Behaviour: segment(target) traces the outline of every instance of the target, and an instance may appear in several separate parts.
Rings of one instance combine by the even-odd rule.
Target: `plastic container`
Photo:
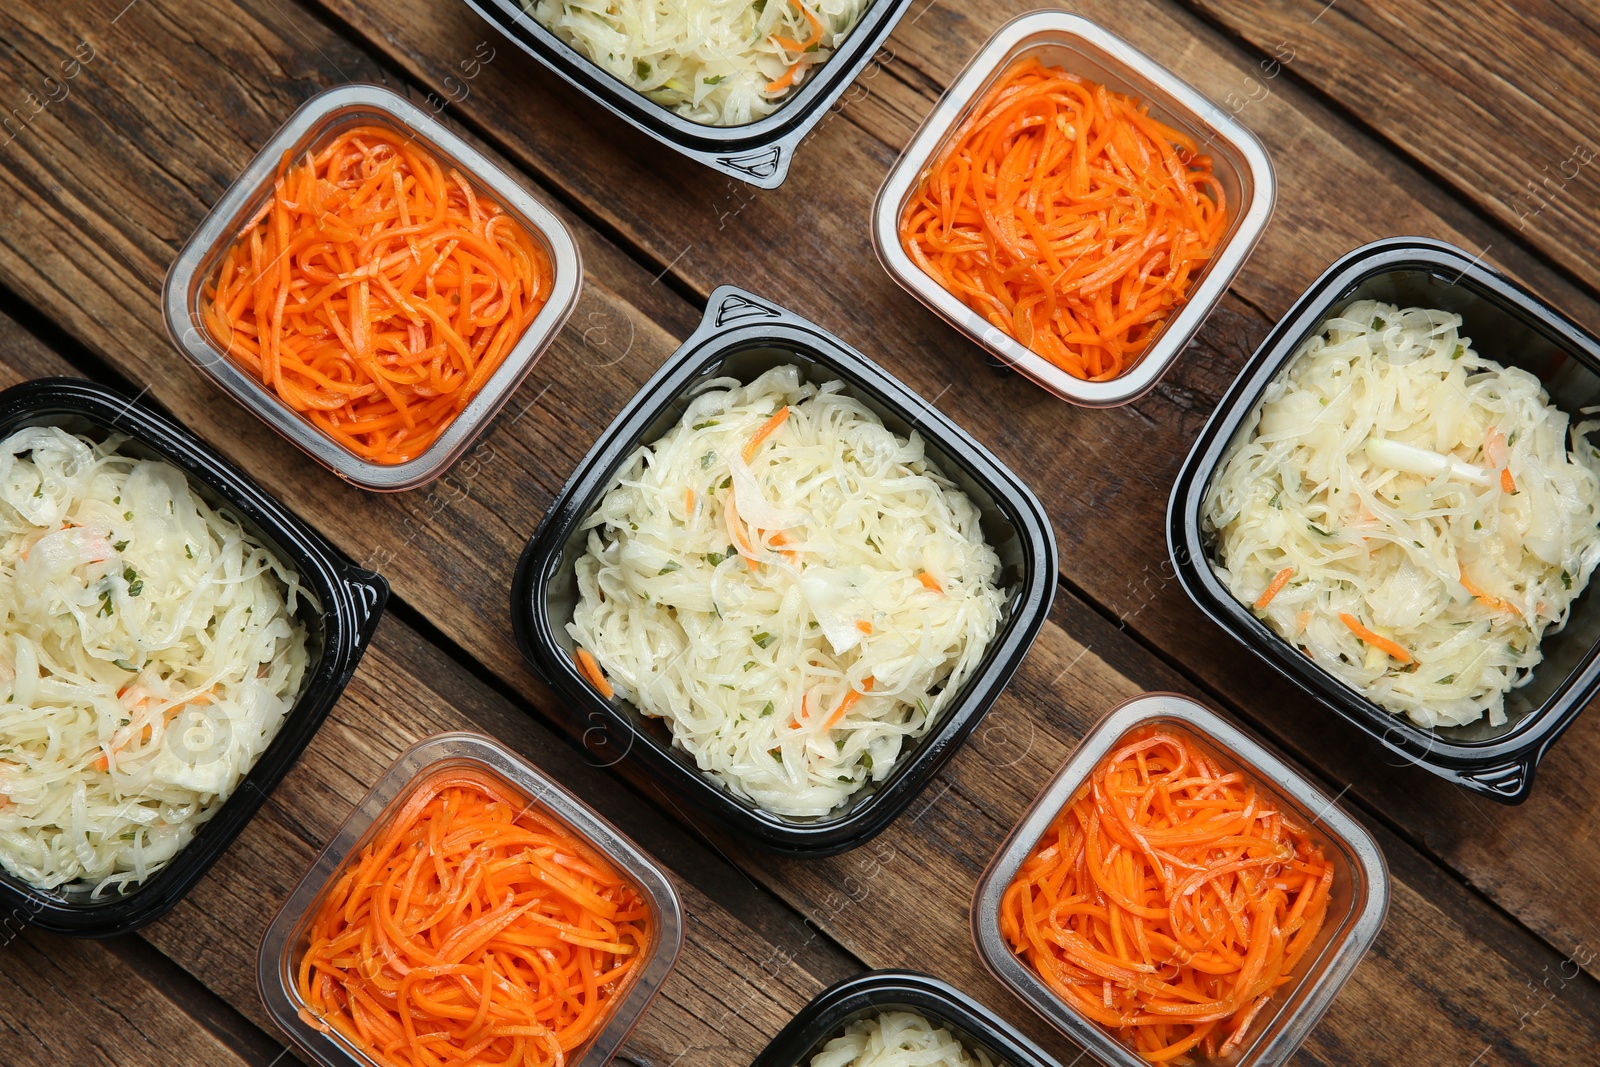
[[[313,531],[207,445],[168,420],[111,388],[74,379],[39,379],[0,392],[0,439],[28,426],[54,426],[101,441],[114,433],[127,436],[117,451],[134,457],[164,460],[184,470],[194,491],[211,506],[227,506],[262,544],[297,570],[302,584],[320,600],[320,613],[303,602],[297,616],[309,633],[310,664],[300,693],[273,740],[232,794],[173,861],[138,884],[91,901],[89,887],[73,884],[53,890],[38,889],[0,870],[0,910],[47,931],[76,937],[99,938],[125,934],[156,920],[174,906],[224,852],[303,751],[346,686],[376,628],[389,594],[385,579],[350,564]]]
[[[653,937],[641,964],[613,995],[598,1027],[588,1041],[566,1054],[568,1067],[601,1067],[612,1058],[652,1001],[675,964],[683,938],[683,911],[675,889],[657,862],[594,811],[526,761],[489,738],[463,731],[425,737],[401,754],[354,809],[286,899],[266,931],[258,956],[257,979],[262,999],[273,1021],[307,1056],[326,1067],[374,1067],[374,1062],[335,1032],[324,1032],[312,1024],[295,987],[294,972],[307,947],[309,927],[327,888],[378,834],[414,791],[437,774],[468,769],[487,774],[532,805],[539,805],[599,851],[642,893],[651,912]]]
[[[162,307],[168,333],[178,348],[217,385],[324,466],[361,488],[379,491],[409,490],[439,477],[471,446],[526,376],[571,313],[579,294],[583,274],[578,249],[565,225],[504,172],[434,118],[396,94],[375,85],[353,84],[324,91],[306,101],[262,148],[198,226],[169,268],[163,288]],[[384,126],[410,138],[446,168],[460,171],[480,196],[504,209],[548,254],[554,273],[550,298],[476,396],[423,454],[402,464],[378,464],[362,458],[316,428],[227,355],[205,328],[201,311],[204,286],[214,278],[222,257],[271,195],[275,173],[286,151],[298,158],[349,129],[360,125]]]
[[[1273,169],[1263,146],[1247,129],[1161,65],[1125,41],[1081,17],[1057,11],[1040,11],[1016,18],[997,31],[937,103],[886,178],[874,204],[873,242],[881,263],[895,280],[1003,365],[1009,365],[1063,400],[1090,408],[1126,404],[1152,388],[1188,345],[1243,265],[1268,223],[1277,193]],[[1119,377],[1099,383],[1076,378],[988,322],[916,265],[899,242],[898,223],[925,172],[986,93],[1014,63],[1033,58],[1140,99],[1156,119],[1193,137],[1211,157],[1232,216],[1212,260],[1191,284],[1188,302],[1168,321],[1140,361]]]
[[[1011,948],[999,930],[998,915],[1003,894],[1045,830],[1102,761],[1130,732],[1152,724],[1178,731],[1207,748],[1223,765],[1244,772],[1312,831],[1336,868],[1325,924],[1296,970],[1296,980],[1279,991],[1251,1024],[1246,1041],[1225,1061],[1232,1067],[1275,1067],[1285,1062],[1307,1036],[1376,939],[1388,907],[1389,883],[1385,861],[1373,838],[1322,791],[1255,740],[1208,709],[1178,694],[1152,693],[1136,697],[1114,708],[1086,735],[1009,836],[977,885],[971,911],[976,948],[990,970],[1038,1013],[1085,1047],[1092,1056],[1113,1067],[1147,1067],[1146,1061],[1105,1028],[1082,1015],[1057,996]]]
[[[628,86],[544,27],[516,0],[465,0],[466,4],[520,48],[593,101],[658,142],[718,172],[758,188],[775,189],[783,183],[796,150],[839,97],[868,64],[908,8],[912,0],[873,0],[839,48],[768,116],[740,126],[712,126],[690,121]]]
[[[888,1011],[914,1012],[948,1030],[970,1050],[985,1052],[998,1067],[1056,1067],[1054,1062],[1046,1053],[983,1005],[948,983],[917,972],[887,970],[866,972],[835,984],[814,997],[776,1036],[752,1063],[750,1067],[806,1067],[827,1042],[841,1035],[851,1023]]]
[[[814,324],[739,289],[723,285],[713,293],[702,325],[645,385],[600,438],[551,507],[521,557],[513,584],[511,613],[518,643],[535,670],[571,708],[564,725],[602,760],[634,764],[667,791],[759,845],[790,854],[825,855],[857,846],[886,827],[946,762],[987,711],[1015,671],[1047,617],[1056,582],[1057,550],[1046,512],[1020,479],[949,419],[886,372]],[[947,706],[937,727],[902,751],[897,767],[886,781],[858,792],[848,806],[825,817],[792,818],[763,811],[700,772],[689,755],[673,745],[668,727],[620,699],[605,701],[576,671],[568,626],[577,597],[572,561],[583,552],[586,536],[579,525],[592,513],[617,471],[639,444],[656,440],[676,423],[692,397],[707,380],[724,375],[748,382],[772,367],[795,362],[809,381],[839,380],[894,432],[905,436],[913,426],[925,438],[928,457],[980,507],[985,537],[998,553],[1008,597],[1001,626],[978,670]]]
[[[1506,695],[1507,724],[1492,727],[1487,721],[1429,730],[1382,708],[1319,667],[1266,626],[1217,579],[1210,564],[1213,546],[1199,523],[1208,485],[1238,435],[1254,426],[1262,393],[1326,319],[1356,300],[1374,299],[1459,313],[1478,352],[1502,364],[1521,367],[1540,377],[1555,404],[1577,420],[1582,407],[1600,404],[1600,342],[1524,288],[1455,246],[1422,238],[1395,238],[1366,245],[1339,259],[1301,296],[1247,363],[1201,433],[1179,473],[1168,507],[1168,542],[1177,574],[1188,595],[1208,616],[1296,684],[1404,760],[1492,799],[1515,804],[1529,796],[1535,769],[1549,747],[1600,689],[1600,603],[1592,586],[1573,605],[1567,626],[1540,642],[1545,661],[1534,669],[1531,683]]]

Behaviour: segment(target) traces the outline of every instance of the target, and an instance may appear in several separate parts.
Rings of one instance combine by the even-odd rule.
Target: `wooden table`
[[[1239,718],[1304,766],[1378,835],[1394,881],[1384,934],[1297,1057],[1299,1063],[1592,1064],[1600,1039],[1600,714],[1580,719],[1549,756],[1527,804],[1501,808],[1393,761],[1259,667],[1187,602],[1168,565],[1161,519],[1176,466],[1231,377],[1294,296],[1337,255],[1378,236],[1419,233],[1451,240],[1522,279],[1590,328],[1600,327],[1600,167],[1600,9],[1542,0],[1481,5],[1460,0],[1086,0],[1076,9],[1144,49],[1254,129],[1272,152],[1281,186],[1277,215],[1253,258],[1174,373],[1138,403],[1105,412],[1070,408],[1015,375],[1004,375],[882,274],[866,238],[867,207],[885,171],[938,94],[995,26],[1032,5],[1026,0],[917,0],[865,79],[807,143],[782,190],[756,193],[664,152],[536,68],[454,0],[9,0],[0,14],[0,384],[56,373],[112,382],[170,412],[241,465],[356,560],[382,560],[396,597],[354,682],[310,748],[236,843],[176,911],[138,936],[90,944],[7,930],[0,956],[0,1063],[271,1064],[285,1051],[254,990],[255,950],[268,919],[326,837],[400,748],[437,729],[470,727],[499,737],[577,791],[676,872],[689,916],[682,962],[618,1061],[648,1067],[743,1064],[820,987],[867,967],[914,967],[956,982],[1072,1064],[1079,1053],[985,975],[971,945],[966,907],[975,879],[1010,826],[1077,737],[1109,706],[1142,689],[1180,689]],[[833,330],[922,392],[1027,477],[1050,509],[1063,561],[1052,621],[985,725],[892,829],[862,849],[826,860],[774,862],[584,761],[553,729],[563,710],[524,666],[510,638],[507,586],[517,552],[590,442],[695,323],[710,289],[729,280],[754,288]],[[432,488],[388,497],[362,493],[322,471],[191,370],[167,341],[157,304],[164,271],[181,243],[257,148],[308,95],[346,81],[375,81],[443,107],[443,116],[561,213],[580,243],[589,276],[575,317],[465,464]]]

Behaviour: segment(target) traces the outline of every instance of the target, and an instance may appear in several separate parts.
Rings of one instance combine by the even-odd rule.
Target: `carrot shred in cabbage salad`
[[[1002,898],[1000,929],[1010,945],[1064,1001],[1089,1018],[1114,1030],[1147,1061],[1185,1063],[1196,1048],[1207,1057],[1225,1056],[1242,1042],[1251,1023],[1311,947],[1326,917],[1335,870],[1307,829],[1240,772],[1227,770],[1183,733],[1149,726],[1130,735],[1099,767],[1038,842]]]
[[[1154,120],[1139,101],[1030,58],[1015,65],[1000,78],[929,168],[901,216],[901,245],[922,270],[997,328],[1075,377],[1096,381],[1114,379],[1136,364],[1166,320],[1185,302],[1192,281],[1212,256],[1229,223],[1224,191],[1193,139]]]
[[[486,774],[468,769],[443,773],[416,789],[372,843],[345,869],[316,912],[296,975],[302,1019],[324,1031],[332,1028],[384,1067],[430,1067],[502,1064],[557,1065],[599,1029],[651,939],[651,918],[645,899],[596,850],[534,804],[527,804]]]
[[[348,131],[297,161],[286,153],[278,168],[271,197],[230,248],[204,294],[203,320],[214,341],[289,406],[359,457],[380,464],[404,463],[425,451],[478,393],[549,299],[552,286],[552,265],[541,245],[498,205],[480,198],[467,179],[394,130],[365,125]]]

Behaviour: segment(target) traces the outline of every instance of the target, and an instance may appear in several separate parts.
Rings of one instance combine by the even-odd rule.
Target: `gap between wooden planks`
[[[1415,771],[1396,772],[1356,733],[1301,714],[1299,692],[1239,655],[1239,648],[1195,610],[1173,581],[1164,540],[1164,507],[1177,464],[1239,365],[1301,288],[1337,255],[1377,237],[1414,232],[1448,239],[1525,279],[1547,298],[1592,327],[1600,323],[1600,306],[1524,249],[1507,231],[1495,228],[1283,77],[1265,78],[1259,61],[1172,3],[1151,0],[1066,5],[1132,40],[1217,101],[1229,103],[1269,146],[1281,188],[1276,219],[1224,304],[1174,373],[1152,394],[1117,412],[1074,411],[1016,378],[999,379],[975,358],[975,350],[896,287],[879,268],[862,225],[881,176],[935,96],[995,26],[1033,5],[1031,0],[917,4],[837,112],[802,150],[789,183],[775,194],[755,194],[669,155],[590,106],[527,60],[464,6],[417,0],[319,0],[372,48],[444,97],[465,95],[454,112],[625,239],[653,266],[664,266],[702,297],[723,279],[740,278],[842,334],[944,407],[1029,479],[1049,507],[1062,547],[1062,572],[1069,583],[1210,692],[1226,700],[1386,818],[1410,840],[1450,865],[1566,953],[1592,959],[1600,938],[1600,845],[1592,836],[1600,805],[1600,779],[1586,771],[1600,760],[1600,723],[1591,716],[1570,730],[1543,769],[1532,801],[1510,812]],[[500,49],[495,60],[469,80],[461,64],[483,40]],[[1525,93],[1549,94],[1542,72],[1527,67],[1516,81]]]
[[[479,540],[499,541],[501,552],[514,551],[533,522],[526,520],[537,511],[517,511],[533,501],[520,498],[509,519],[500,517],[505,503],[497,494],[508,490],[514,494],[525,488],[543,489],[545,499],[575,458],[567,436],[576,431],[592,437],[629,391],[626,381],[620,390],[595,373],[597,366],[618,352],[626,364],[649,349],[653,354],[643,369],[648,370],[670,346],[671,338],[651,326],[650,319],[610,292],[601,292],[589,313],[613,331],[594,334],[585,329],[581,341],[570,339],[563,344],[570,357],[576,348],[576,370],[567,371],[569,381],[578,381],[584,386],[574,391],[579,400],[575,402],[558,393],[548,404],[566,403],[569,407],[541,411],[541,415],[554,423],[553,440],[533,430],[493,441],[507,445],[505,451],[495,453],[512,461],[511,486],[499,486],[489,498],[479,499],[473,490],[485,491],[479,486],[446,486],[444,493],[417,494],[421,508],[400,507],[388,514],[405,520],[400,539],[410,539],[397,557],[400,565],[410,568],[436,568],[437,572],[412,582],[406,592],[426,612],[433,615],[429,598],[455,600],[443,592],[451,589],[450,580],[471,579],[481,568],[482,558],[460,548],[477,549]],[[175,370],[162,341],[154,358],[143,352],[133,359],[127,359],[122,340],[103,330],[83,313],[78,301],[92,302],[98,298],[94,288],[71,276],[72,265],[80,256],[92,263],[103,243],[87,240],[68,257],[51,243],[63,236],[59,220],[41,213],[33,219],[47,227],[40,251],[51,267],[60,268],[60,275],[34,275],[25,262],[22,270],[13,270],[12,277],[23,280],[18,288],[30,288],[39,295],[38,303],[67,309],[71,328],[95,342],[111,342],[97,344],[103,355],[112,355],[119,368],[137,380],[146,376],[159,380],[156,394],[202,425],[211,427],[214,438],[223,439],[217,432],[220,427],[226,435],[225,446],[236,454],[244,452],[250,465],[270,481],[279,479],[279,489],[310,513],[316,514],[326,524],[338,524],[347,547],[360,554],[363,543],[370,544],[360,533],[366,524],[351,518],[367,509],[395,506],[395,502],[356,501],[350,508],[349,493],[320,476],[306,476],[304,469],[284,460],[282,444],[230,407],[220,416],[208,386]],[[149,185],[140,185],[137,196],[150,198],[150,207],[165,209],[175,207],[180,220],[184,210],[196,210],[183,201],[189,182],[195,181],[195,158],[185,157],[173,165],[185,178],[175,185],[166,179],[166,171],[159,164]],[[237,40],[229,40],[226,28],[206,24],[205,12],[183,7],[181,25],[196,27],[189,31],[205,38],[208,47],[221,47],[235,58],[249,53],[258,38],[236,33]],[[119,268],[143,276],[151,275],[149,267],[140,265],[138,245],[124,246],[109,238],[110,252],[99,259],[115,275]],[[50,179],[55,175],[45,168],[40,172],[22,174],[27,184],[42,178],[33,188],[62,196],[61,202],[78,209],[94,200],[77,196],[74,190],[50,189]],[[655,300],[653,287],[629,280],[625,271],[617,271],[613,276],[619,289],[627,291],[633,303],[646,303]],[[212,122],[212,112],[203,107],[188,109],[185,101],[167,98],[158,102],[161,109],[186,109],[183,117],[201,128]],[[262,139],[276,122],[269,113],[247,107],[243,113],[228,113],[229,124],[265,126]],[[137,287],[130,287],[117,295],[126,299],[126,308],[147,324],[153,322],[148,310],[139,307],[149,296],[139,294]],[[516,682],[519,669],[514,664],[506,666],[503,632],[495,635],[496,647],[490,657],[491,667],[498,656],[502,674]],[[468,648],[475,646],[477,619],[445,629]],[[182,123],[177,133],[163,133],[164,138],[183,140],[185,147],[206,148]],[[103,171],[88,170],[91,180],[105,180],[118,185],[126,168],[112,167]],[[596,262],[593,249],[615,261],[622,262],[614,251],[596,241],[585,247],[591,254],[591,267]],[[32,239],[27,227],[19,227],[6,235],[8,239]],[[160,8],[156,9],[165,19],[158,28],[165,29],[181,24]],[[343,55],[336,41],[328,43],[328,49],[354,67],[354,61]],[[625,334],[635,341],[632,351],[613,339]],[[139,242],[159,252],[162,239],[148,240],[141,236]],[[441,560],[430,549],[437,547],[457,550]],[[66,291],[53,291],[53,284],[61,278],[72,284]],[[487,524],[483,527],[468,527],[468,534],[462,535],[460,527],[473,520]],[[636,365],[627,368],[635,385],[641,376]],[[1018,383],[999,381],[996,388],[1016,390]],[[1236,304],[1237,314],[1248,317],[1248,305]],[[125,79],[120,84],[124,91],[136,89],[133,83]],[[502,469],[484,462],[479,468],[486,466],[498,477]],[[263,37],[280,41],[288,34],[275,35],[269,31]],[[213,169],[226,175],[230,169],[226,162]],[[109,310],[115,314],[119,299],[109,300]],[[248,152],[235,146],[227,151],[246,156]],[[123,219],[105,220],[117,230]],[[50,198],[41,196],[36,203],[54,205]],[[381,510],[366,510],[368,516],[384,514]],[[19,198],[19,212],[30,205]],[[561,461],[550,462],[551,456],[563,457]],[[151,331],[152,339],[159,339],[159,332]],[[494,599],[485,596],[485,603],[492,605]],[[328,499],[337,505],[328,509]],[[209,160],[211,155],[203,153],[201,158]],[[685,317],[682,308],[675,315]],[[163,153],[162,160],[174,158]],[[503,599],[503,591],[493,591]]]
[[[1401,153],[1412,158],[1461,197],[1501,223],[1512,237],[1553,259],[1592,292],[1600,262],[1600,221],[1593,209],[1600,192],[1600,58],[1600,13],[1591,5],[1532,0],[1483,4],[1461,0],[1357,0],[1270,2],[1255,0],[1182,0],[1269,55],[1293,56],[1279,67],[1334,100]],[[1266,67],[1236,94],[1243,107],[1270,88]]]

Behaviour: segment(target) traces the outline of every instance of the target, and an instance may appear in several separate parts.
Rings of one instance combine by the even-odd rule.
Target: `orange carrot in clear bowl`
[[[424,453],[481,390],[549,299],[553,270],[544,249],[516,220],[478,194],[461,174],[443,167],[415,141],[382,126],[351,128],[302,158],[281,160],[271,198],[225,254],[203,293],[202,319],[211,340],[289,406],[355,455],[379,464],[403,463]]]
[[[1141,102],[1029,58],[1004,73],[931,165],[903,210],[898,232],[902,245],[919,267],[991,324],[1074,377],[1099,381],[1116,378],[1135,365],[1168,319],[1180,308],[1226,232],[1230,213],[1211,161],[1188,136],[1154,120]]]
[[[1239,772],[1229,770],[1181,731],[1156,726],[1137,731],[1102,761],[1031,851],[1001,899],[1000,930],[1008,943],[1068,1005],[1118,1034],[1149,1062],[1189,1063],[1194,1054],[1223,1057],[1246,1037],[1250,1024],[1292,976],[1326,918],[1335,869],[1305,827]]]
[[[454,1067],[514,1063],[532,1067],[558,1067],[600,1028],[650,943],[652,918],[642,895],[593,847],[535,804],[515,795],[486,773],[465,769],[441,774],[415,790],[366,848],[343,870],[316,910],[295,973],[302,1018],[321,1029],[336,1031],[382,1067]]]

